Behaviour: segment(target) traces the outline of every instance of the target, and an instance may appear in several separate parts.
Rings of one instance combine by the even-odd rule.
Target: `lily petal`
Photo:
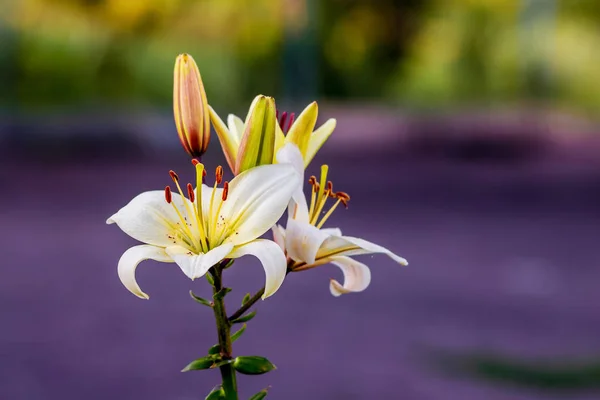
[[[296,144],[302,154],[306,154],[310,137],[313,132],[317,120],[318,112],[318,106],[316,102],[312,102],[304,109],[290,128],[286,136],[286,142]]]
[[[262,264],[266,275],[265,291],[262,297],[263,300],[275,293],[282,284],[287,272],[287,265],[286,258],[278,245],[272,241],[264,239],[258,239],[235,248],[228,257],[233,258],[238,258],[248,254],[256,256]]]
[[[172,236],[176,229],[176,225],[180,222],[178,216],[171,205],[166,202],[164,191],[150,191],[142,193],[134,198],[125,206],[107,220],[107,224],[116,223],[126,234],[139,241],[153,245],[164,247],[171,245],[173,241],[167,236]],[[190,220],[194,220],[191,216],[187,216],[187,208],[183,203],[190,201],[173,192],[172,197],[172,201],[185,216]]]
[[[343,294],[354,292],[359,292],[364,290],[369,286],[371,279],[370,269],[366,265],[348,257],[332,257],[331,263],[337,266],[342,270],[344,277],[344,283],[342,286],[336,279],[331,279],[330,284],[330,291],[332,295],[337,297]]]
[[[327,121],[316,130],[315,130],[310,138],[307,150],[304,159],[304,163],[305,167],[308,166],[318,151],[329,137],[332,133],[336,126],[336,120],[332,118]]]
[[[123,285],[132,293],[138,297],[143,299],[147,299],[150,297],[140,289],[135,278],[135,272],[139,263],[147,259],[152,259],[161,262],[173,262],[170,256],[166,254],[163,248],[150,245],[139,245],[130,248],[123,253],[118,263],[118,275]]]
[[[226,159],[231,171],[234,171],[239,144],[236,135],[232,134],[213,108],[209,106],[210,118],[213,126],[218,137]]]
[[[188,277],[193,280],[202,276],[214,265],[226,258],[233,248],[232,243],[225,243],[204,254],[196,254],[183,247],[178,245],[167,247],[165,250],[167,254],[171,257]]]
[[[407,260],[399,256],[387,249],[371,242],[358,238],[346,236],[329,236],[323,243],[317,254],[317,259],[321,259],[336,256],[345,256],[380,253],[388,256],[401,265],[408,265]]]
[[[292,143],[286,143],[277,153],[276,157],[279,164],[289,164],[293,166],[298,174],[300,182],[296,190],[293,195],[293,200],[288,207],[288,218],[292,218],[302,222],[309,223],[309,212],[307,202],[302,189],[304,181],[304,164],[302,156],[297,146]]]
[[[342,233],[340,229],[338,228],[321,228],[321,232],[325,233],[331,236],[342,236]]]
[[[232,133],[234,138],[236,138],[239,145],[244,132],[244,122],[237,116],[233,114],[229,114],[227,119],[227,123],[230,133]]]
[[[281,225],[277,224],[272,227],[273,239],[274,242],[279,245],[279,246],[284,253],[285,253],[285,230]]]
[[[315,262],[318,250],[329,236],[328,234],[323,232],[311,224],[300,222],[292,219],[287,222],[285,241],[285,246],[289,256],[295,261],[305,262],[312,265]]]
[[[270,229],[282,215],[298,184],[298,176],[293,167],[285,164],[259,166],[246,171],[237,176],[230,182],[228,198],[222,205],[220,214],[223,218],[220,226],[222,239],[231,241],[235,245],[239,245],[255,239]]]

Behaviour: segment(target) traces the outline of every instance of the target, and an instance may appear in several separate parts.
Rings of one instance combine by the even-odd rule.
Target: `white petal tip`
[[[114,224],[115,222],[113,218],[116,215],[114,215],[112,216],[106,220],[106,224]]]
[[[400,264],[404,266],[408,266],[409,264],[407,260],[405,259],[401,259],[403,260],[399,261]]]
[[[146,295],[148,294],[141,292],[143,293],[133,293],[139,298],[145,300],[149,300],[149,295]]]
[[[342,285],[337,281],[331,277],[330,282],[330,293],[335,297],[339,297],[343,294],[344,294],[351,292],[345,289],[344,289]]]

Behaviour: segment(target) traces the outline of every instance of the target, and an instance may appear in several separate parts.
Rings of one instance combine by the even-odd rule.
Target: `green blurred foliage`
[[[170,106],[173,62],[179,52],[191,53],[200,66],[210,102],[218,107],[241,110],[255,94],[298,96],[303,93],[320,98],[357,99],[392,102],[422,108],[476,104],[490,105],[536,101],[594,111],[600,104],[600,53],[594,50],[600,46],[600,2],[591,0],[352,0],[15,0],[0,5],[0,71],[7,79],[0,100],[6,106],[32,107],[63,106],[75,107],[114,106]]]

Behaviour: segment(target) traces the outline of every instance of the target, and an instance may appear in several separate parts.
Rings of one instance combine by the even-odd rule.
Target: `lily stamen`
[[[326,181],[328,168],[325,164],[322,168],[320,183],[318,183],[315,176],[311,176],[308,181],[312,188],[310,205],[308,213],[309,217],[309,223],[320,229],[332,214],[341,202],[347,209],[347,204],[350,198],[350,196],[344,192],[334,192],[332,181]],[[337,200],[319,221],[319,217],[325,206],[327,201],[330,198]]]

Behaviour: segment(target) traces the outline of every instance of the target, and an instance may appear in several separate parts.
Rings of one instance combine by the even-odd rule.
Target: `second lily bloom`
[[[330,119],[314,131],[318,114],[318,106],[316,102],[309,104],[295,120],[290,119],[289,126],[285,127],[285,116],[278,124],[275,102],[273,98],[260,95],[253,100],[245,121],[232,114],[228,114],[227,125],[210,106],[209,108],[211,120],[216,132],[228,163],[233,173],[237,175],[247,169],[259,165],[276,163],[275,155],[285,144],[292,143],[301,151],[304,168],[308,165],[336,127],[336,119]],[[283,133],[286,128],[287,134]]]

